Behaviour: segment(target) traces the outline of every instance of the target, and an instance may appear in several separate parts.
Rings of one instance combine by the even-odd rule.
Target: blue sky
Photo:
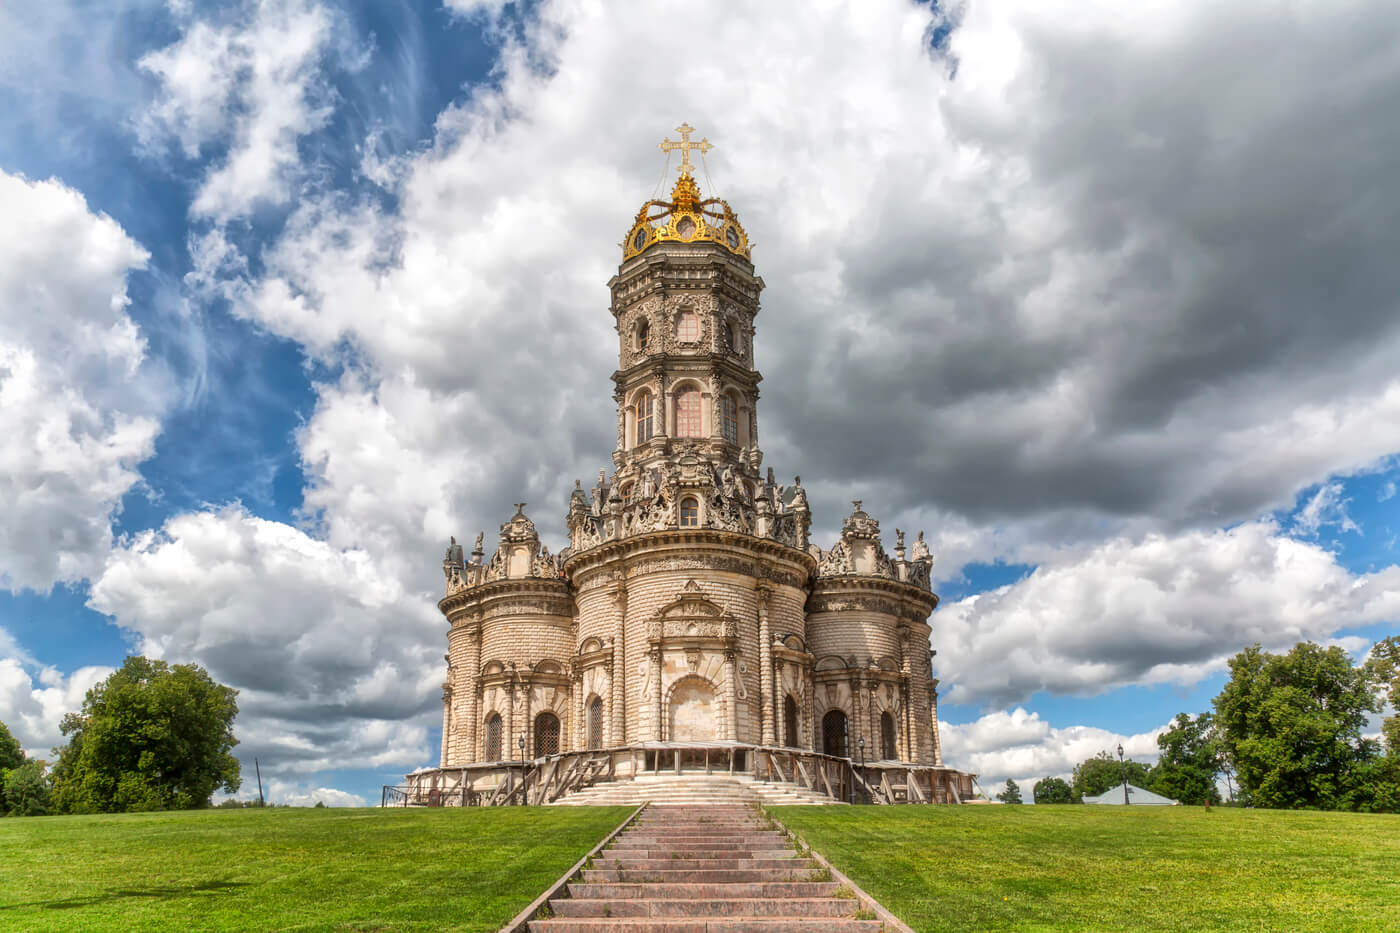
[[[1307,637],[1355,652],[1400,629],[1400,313],[1399,235],[1400,16],[1382,3],[1147,4],[1128,22],[1113,4],[1007,2],[715,5],[267,0],[219,5],[133,1],[0,15],[0,501],[0,716],[30,750],[47,754],[62,716],[129,651],[200,663],[239,691],[246,796],[256,755],[275,800],[355,804],[437,756],[444,636],[437,565],[447,538],[493,530],[521,500],[556,549],[569,488],[609,464],[615,344],[605,290],[624,230],[665,169],[655,143],[688,120],[715,144],[701,186],[729,199],[750,230],[766,288],[755,347],[765,377],[759,442],[779,475],[802,474],[827,545],[856,497],[886,528],[927,529],[943,602],[934,619],[946,758],[994,783],[1053,775],[1118,742],[1143,761],[1173,714],[1208,709],[1229,656],[1256,640],[1277,651]]]

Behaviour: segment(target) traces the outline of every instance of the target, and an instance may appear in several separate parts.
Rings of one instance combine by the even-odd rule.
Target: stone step
[[[638,871],[655,870],[681,871],[692,870],[761,870],[778,869],[789,870],[814,869],[819,867],[814,859],[796,857],[765,859],[733,858],[723,859],[638,859],[605,855],[593,859],[593,869],[614,871],[623,870],[634,870]]]
[[[616,869],[600,868],[588,869],[581,872],[581,882],[586,883],[741,883],[810,881],[819,868],[793,865],[800,860],[771,860],[775,864],[790,863],[786,866],[773,868],[686,868]]]
[[[667,899],[663,898],[595,899],[568,898],[551,900],[550,905],[556,917],[620,918],[625,917],[670,918],[674,917],[739,918],[781,917],[826,918],[849,918],[857,911],[857,901],[849,898],[786,898],[781,900],[761,899]]]
[[[643,831],[639,830],[625,834],[625,840],[628,845],[652,846],[669,845],[677,847],[692,845],[703,847],[709,847],[718,842],[740,841],[748,847],[769,847],[786,843],[786,835],[769,830],[741,831],[719,831],[704,833],[666,833],[659,831]],[[624,837],[619,837],[618,842],[622,843]]]
[[[748,859],[781,859],[781,857],[795,855],[792,849],[687,849],[682,854],[675,849],[623,849],[611,848],[605,850],[630,859],[669,859],[673,856],[683,859],[734,859],[734,857],[748,857]]]
[[[791,881],[689,882],[664,882],[636,882],[572,883],[568,885],[569,894],[576,899],[674,899],[687,900],[809,898],[833,898],[839,886],[836,882]]]
[[[698,919],[612,918],[555,918],[529,921],[528,926],[529,933],[881,933],[881,921],[829,918],[720,918]]]

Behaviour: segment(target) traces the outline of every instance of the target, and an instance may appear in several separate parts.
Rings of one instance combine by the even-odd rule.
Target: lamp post
[[[1117,747],[1117,752],[1120,759],[1120,773],[1122,777],[1124,800],[1125,806],[1130,804],[1128,788],[1126,776],[1126,771],[1123,746],[1119,743]]]
[[[862,736],[858,741],[858,747],[860,755],[861,769],[861,777],[862,781],[866,786],[868,793],[868,781],[865,774],[865,768],[864,751],[865,741]]]
[[[522,734],[518,739],[518,746],[520,750],[522,760],[521,789],[521,806],[528,806],[527,789],[525,785],[526,773],[525,748],[525,739]]]

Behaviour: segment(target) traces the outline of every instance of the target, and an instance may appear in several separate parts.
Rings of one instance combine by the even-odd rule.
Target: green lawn
[[[629,808],[581,808],[215,810],[178,813],[0,819],[0,929],[35,931],[217,931],[221,930],[496,931],[625,818]]]
[[[950,931],[1391,931],[1400,930],[1400,816],[1183,807],[982,806],[940,807],[772,808],[771,813],[919,933]]]

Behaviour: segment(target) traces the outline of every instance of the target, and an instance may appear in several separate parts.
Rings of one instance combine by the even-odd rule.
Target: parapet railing
[[[484,762],[423,772],[420,781],[383,788],[381,806],[488,806],[549,804],[581,788],[600,783],[650,774],[698,772],[752,775],[753,780],[789,782],[840,801],[889,805],[904,803],[960,803],[972,793],[971,775],[944,767],[887,761],[866,762],[795,748],[746,744],[650,743],[609,748],[581,750],[519,761]]]

